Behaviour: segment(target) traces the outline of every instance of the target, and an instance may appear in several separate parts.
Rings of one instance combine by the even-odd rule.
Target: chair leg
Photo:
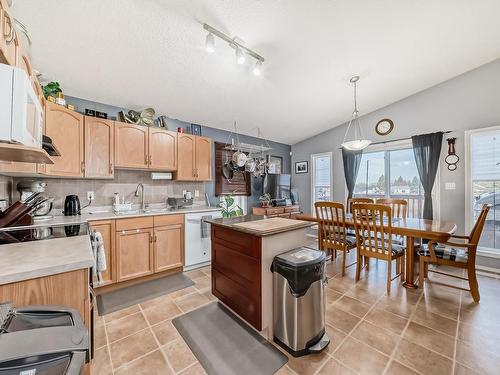
[[[391,258],[388,262],[387,271],[387,292],[389,295],[391,287],[391,283],[392,265],[392,260]]]
[[[364,260],[366,267],[367,272],[369,269],[370,258],[365,256],[364,259]]]
[[[424,258],[420,257],[419,264],[419,280],[418,284],[419,288],[423,288],[424,284],[424,278],[426,277],[425,273],[426,263],[423,259]]]
[[[468,273],[469,285],[473,300],[477,303],[480,301],[480,297],[478,284],[476,274],[475,266],[473,266],[469,265],[468,269]]]
[[[427,278],[428,278],[428,273],[429,263],[425,262],[424,263],[424,277]]]
[[[401,274],[401,258],[399,257],[397,258],[396,259],[396,272],[397,274]]]
[[[358,282],[360,278],[360,274],[362,265],[362,256],[360,256],[359,251],[357,255],[356,270],[356,275],[355,279],[357,283]]]
[[[406,263],[406,259],[404,254],[401,258],[401,282],[405,282]]]
[[[342,268],[342,276],[345,276],[346,266],[346,261],[347,251],[343,251]]]

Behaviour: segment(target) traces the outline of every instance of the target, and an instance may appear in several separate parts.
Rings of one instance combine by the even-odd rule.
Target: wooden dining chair
[[[377,204],[383,204],[389,206],[392,210],[392,214],[393,218],[406,219],[407,217],[407,209],[408,203],[405,199],[389,198],[380,198],[375,200]],[[405,242],[404,236],[393,235],[393,242],[404,246]]]
[[[435,241],[429,242],[427,246],[422,248],[418,251],[419,259],[419,287],[423,287],[424,281],[428,274],[428,272],[432,272],[468,281],[469,285],[469,289],[438,282],[434,283],[443,285],[470,292],[474,301],[479,302],[480,296],[475,267],[476,255],[476,251],[490,207],[492,207],[486,203],[483,207],[469,236],[452,235],[451,237],[460,242],[451,241],[440,243]],[[467,269],[468,278],[435,270],[428,269],[429,264],[452,266],[463,269]]]
[[[347,253],[356,247],[356,239],[354,236],[348,235],[345,220],[346,214],[344,204],[337,202],[315,202],[316,217],[318,221],[318,227],[319,237],[318,235],[319,248],[328,253],[331,253],[332,261],[336,256],[338,251],[343,251],[342,268],[342,276],[344,276],[347,268],[355,264],[355,262],[346,266],[346,261]]]
[[[360,203],[375,203],[374,199],[370,198],[360,197],[353,197],[355,198],[351,198],[348,200],[349,212],[352,213],[352,208],[353,204]]]
[[[360,280],[361,262],[362,257],[380,259],[388,262],[387,271],[387,292],[390,293],[391,281],[399,277],[404,278],[403,262],[405,253],[405,249],[403,246],[393,243],[392,220],[392,211],[391,207],[381,204],[357,203],[352,205],[353,211],[353,218],[358,252],[357,253],[356,282]],[[392,261],[396,259],[396,275],[392,278]],[[367,263],[365,267],[369,268]]]

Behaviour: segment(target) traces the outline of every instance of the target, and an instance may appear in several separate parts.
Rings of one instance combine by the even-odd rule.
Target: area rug
[[[210,375],[273,375],[288,361],[288,357],[253,330],[220,303],[215,302],[175,318],[172,322],[205,370]]]
[[[108,314],[162,295],[170,293],[194,285],[194,282],[188,277],[181,273],[172,275],[138,284],[133,285],[125,288],[98,295],[97,300],[98,312],[100,316]]]

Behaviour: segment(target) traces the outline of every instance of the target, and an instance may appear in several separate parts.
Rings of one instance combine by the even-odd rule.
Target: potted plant
[[[269,207],[271,199],[271,195],[268,193],[266,193],[262,195],[259,197],[260,204],[261,202],[261,207],[265,208]]]
[[[62,92],[59,82],[50,82],[45,85],[42,86],[43,93],[45,98],[48,99],[49,95],[55,99],[57,96],[57,94]]]
[[[238,205],[234,205],[234,198],[230,195],[225,195],[220,201],[217,206],[218,207],[222,209],[222,216],[225,218],[231,217],[242,216],[243,214],[243,209]]]

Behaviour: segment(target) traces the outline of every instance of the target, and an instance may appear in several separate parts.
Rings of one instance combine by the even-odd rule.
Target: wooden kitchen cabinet
[[[90,178],[114,178],[114,121],[102,119],[94,117],[84,116],[85,136],[85,157],[84,176]]]
[[[14,23],[14,19],[9,9],[5,0],[0,0],[0,63],[16,66],[17,64],[17,57],[19,46],[19,40],[15,30]]]
[[[76,112],[54,103],[46,101],[45,114],[45,134],[50,137],[62,156],[52,156],[54,164],[45,166],[45,174],[66,177],[84,177],[84,116]]]
[[[149,169],[174,171],[177,167],[177,132],[174,132],[154,127],[149,127],[149,156],[148,165]]]
[[[149,156],[148,127],[120,122],[115,122],[115,161],[116,167],[135,169],[147,169],[149,164],[148,162]]]
[[[154,271],[159,272],[183,266],[184,261],[183,240],[183,224],[176,224],[176,225],[154,228]]]
[[[106,271],[102,272],[102,279],[103,283],[97,286],[96,279],[94,281],[94,287],[100,287],[114,283],[116,280],[115,262],[116,258],[115,249],[115,220],[103,220],[99,221],[90,222],[91,229],[101,233],[103,240],[107,265]]]
[[[179,133],[178,136],[178,165],[176,178],[177,180],[198,181],[207,181],[211,180],[211,138],[201,137],[192,135]]]
[[[181,215],[170,215],[154,216],[154,271],[159,272],[175,268],[182,267],[184,264],[184,215],[180,214]]]
[[[154,273],[154,261],[153,257],[154,245],[153,241],[154,231],[152,227],[139,229],[124,230],[116,232],[116,246],[117,282],[133,279]]]

